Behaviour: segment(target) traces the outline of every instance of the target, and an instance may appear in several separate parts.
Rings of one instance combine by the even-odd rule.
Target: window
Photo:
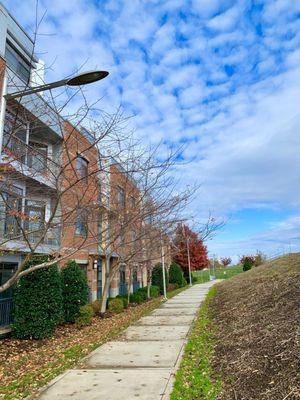
[[[76,168],[78,176],[78,178],[83,180],[86,182],[87,182],[88,176],[88,161],[83,157],[79,155],[78,154],[76,161]]]
[[[75,234],[81,236],[87,236],[87,215],[85,210],[78,210],[77,213],[76,221],[75,226]]]
[[[123,188],[119,186],[117,188],[117,202],[120,207],[124,208],[125,206],[125,192]]]
[[[30,147],[28,152],[28,156],[27,165],[31,168],[38,172],[42,172],[46,170],[47,164],[47,154],[48,148],[46,145],[30,141],[29,144]]]
[[[28,233],[28,240],[34,243],[39,241],[44,232],[45,212],[45,203],[41,201],[31,200],[26,200],[25,208],[25,212],[26,218],[25,228]]]
[[[19,214],[22,210],[22,196],[23,190],[13,186],[10,192],[1,192],[0,199],[0,206],[1,214],[4,213],[4,231],[3,233],[5,237],[12,238],[16,238],[20,233],[20,228],[21,220]],[[2,215],[1,219],[2,221]]]
[[[25,60],[18,52],[17,50],[12,47],[8,42],[6,45],[5,55],[6,61],[8,65],[19,77],[20,78],[27,83],[29,82],[30,78],[30,72],[31,68],[30,63]]]

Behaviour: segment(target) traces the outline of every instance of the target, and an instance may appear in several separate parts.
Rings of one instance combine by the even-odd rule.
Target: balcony
[[[6,159],[2,158],[2,161],[9,166],[13,170],[21,174],[36,180],[41,183],[51,187],[55,187],[55,177],[58,167],[56,163],[50,159],[48,152],[50,152],[47,145],[29,140],[28,144],[23,140],[16,136],[9,136],[5,134],[3,144],[3,152],[6,156]]]

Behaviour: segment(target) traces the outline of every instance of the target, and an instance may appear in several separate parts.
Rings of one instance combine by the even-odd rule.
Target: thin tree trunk
[[[130,301],[130,292],[132,280],[132,271],[130,267],[129,268],[129,277],[127,289],[127,295],[128,305]]]
[[[151,269],[147,270],[147,299],[150,300],[151,298],[151,289],[150,291],[151,287],[151,270],[149,270]]]
[[[101,310],[100,314],[103,315],[106,311],[107,305],[107,301],[109,289],[111,281],[110,270],[110,256],[108,256],[107,258],[106,256],[105,267],[105,281],[102,295]]]

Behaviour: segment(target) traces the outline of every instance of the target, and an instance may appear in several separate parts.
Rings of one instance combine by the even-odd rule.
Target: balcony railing
[[[44,231],[44,225],[40,223],[40,226],[36,226],[31,228],[25,227],[26,237],[29,242],[33,244],[37,243],[41,240],[41,244],[57,247],[60,245],[60,237],[61,233],[60,231],[60,227],[57,226],[49,228],[45,234]],[[0,222],[0,234],[3,238],[8,239],[19,241],[26,241],[21,232],[20,224],[15,217],[11,217],[9,216]]]
[[[4,134],[4,147],[3,149],[7,156],[11,157],[13,161],[17,161],[24,165],[30,168],[32,172],[39,174],[44,174],[50,169],[51,171],[55,171],[56,166],[55,162],[50,159],[47,154],[47,147],[48,146],[36,143],[27,144],[22,140],[15,136]]]
[[[6,298],[4,299],[0,299],[0,327],[4,327],[9,326],[12,322],[12,311],[13,303],[12,298]]]

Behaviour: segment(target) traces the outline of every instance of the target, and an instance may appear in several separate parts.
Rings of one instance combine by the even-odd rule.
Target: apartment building
[[[87,275],[90,302],[101,297],[106,277],[105,264],[110,265],[111,270],[118,265],[110,287],[109,296],[132,292],[147,284],[147,247],[152,247],[144,240],[145,226],[142,195],[137,183],[125,168],[111,157],[100,155],[99,146],[90,132],[76,124],[65,120],[48,104],[43,95],[33,94],[5,100],[4,95],[29,88],[43,82],[42,62],[35,57],[33,40],[0,3],[0,91],[1,95],[0,112],[0,284],[7,281],[24,258],[34,247],[34,254],[63,255],[62,266],[69,259],[75,260]],[[11,323],[12,290],[0,293],[0,327]],[[160,260],[160,251],[156,247],[153,251],[155,263]]]
[[[53,179],[58,161],[57,158],[62,140],[59,117],[44,100],[42,96],[32,95],[16,100],[5,101],[4,94],[21,90],[36,82],[38,61],[33,54],[33,41],[0,3],[0,81],[1,93],[0,126],[1,168],[0,227],[1,246],[0,267],[0,283],[5,282],[11,275],[29,249],[28,243],[37,244],[36,251],[40,254],[49,254],[58,250],[60,246],[60,235],[59,226],[54,218],[43,240],[40,240],[40,232],[43,225],[49,216],[56,199],[56,187]],[[7,290],[0,295],[0,325],[8,323],[11,309],[11,291]],[[21,231],[29,232],[25,241]],[[21,218],[25,213],[30,217],[26,221]]]

